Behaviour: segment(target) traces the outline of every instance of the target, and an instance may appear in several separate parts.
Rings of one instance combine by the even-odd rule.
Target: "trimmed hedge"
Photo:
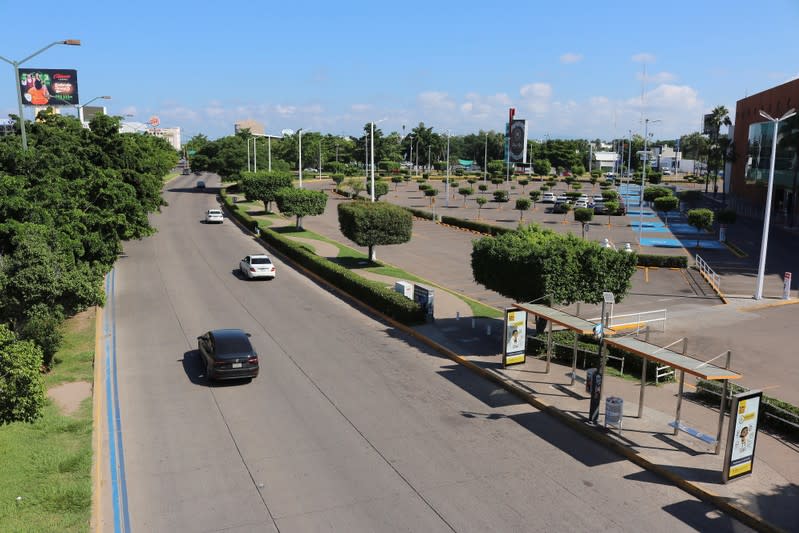
[[[231,202],[225,190],[221,189],[220,194],[225,204],[237,219],[250,229],[259,228],[261,239],[293,261],[319,276],[349,295],[379,310],[384,314],[405,324],[411,325],[425,322],[425,312],[419,304],[403,295],[385,287],[382,283],[365,279],[352,272],[348,269],[313,253],[301,244],[266,227],[260,228],[257,221]]]
[[[441,216],[441,222],[448,225],[462,228],[494,236],[514,231],[516,230],[504,227],[496,226],[477,221],[460,219],[448,216]]]
[[[687,257],[685,256],[672,256],[662,255],[642,254],[638,254],[638,266],[671,268],[688,268]]]
[[[783,434],[799,438],[799,429],[793,425],[799,425],[799,408],[788,403],[768,396],[763,395],[762,400],[764,416],[760,418],[760,425],[778,431]],[[722,386],[721,382],[703,380],[699,379],[696,386],[696,396],[714,405],[719,405]],[[731,396],[748,390],[734,383],[729,383],[728,391]],[[727,403],[726,408],[728,412],[731,405]],[[790,422],[786,424],[783,420]]]

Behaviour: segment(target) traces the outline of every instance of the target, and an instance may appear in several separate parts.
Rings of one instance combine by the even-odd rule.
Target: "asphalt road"
[[[200,223],[206,209],[216,204],[213,191],[195,192],[193,176],[179,176],[164,195],[170,205],[153,218],[158,231],[154,237],[127,244],[116,273],[116,317],[119,396],[131,531],[603,531],[745,531],[745,527],[559,424],[390,327],[364,315],[279,261],[275,281],[247,282],[234,274],[239,258],[260,248],[231,222],[210,226]],[[239,327],[250,332],[261,361],[261,375],[252,382],[208,386],[196,355],[196,337],[210,328]]]

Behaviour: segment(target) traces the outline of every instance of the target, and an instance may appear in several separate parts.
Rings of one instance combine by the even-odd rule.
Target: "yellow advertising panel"
[[[751,473],[753,468],[758,427],[759,413],[762,396],[762,391],[750,391],[733,397],[733,402],[731,406],[728,438],[724,464],[723,479],[726,482]]]
[[[503,366],[525,363],[527,328],[527,312],[513,308],[505,310],[505,321],[503,351]]]

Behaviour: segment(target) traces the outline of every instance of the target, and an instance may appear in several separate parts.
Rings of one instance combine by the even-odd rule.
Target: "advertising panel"
[[[510,161],[518,163],[526,163],[527,135],[527,127],[526,120],[513,120],[510,125]]]
[[[727,482],[752,473],[754,460],[760,408],[762,397],[762,391],[750,391],[733,396],[730,414],[730,419],[723,473],[723,482]]]
[[[77,77],[77,71],[68,69],[37,69],[19,68],[19,82],[21,86],[22,104],[29,106],[73,106],[79,104]]]
[[[525,361],[527,320],[527,312],[511,308],[505,310],[505,318],[503,360],[503,366],[524,363]]]
[[[715,133],[715,129],[713,125],[713,120],[712,122],[713,114],[705,114],[703,117],[703,134],[709,135]]]

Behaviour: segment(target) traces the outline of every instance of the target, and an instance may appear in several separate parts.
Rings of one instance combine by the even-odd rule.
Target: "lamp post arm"
[[[39,54],[56,45],[61,44],[65,44],[65,41],[61,40],[62,41],[56,41],[50,44],[31,54],[25,58],[17,62],[18,64],[22,64]]]
[[[0,56],[0,60],[4,61],[16,67],[19,64],[16,62],[8,59],[3,56]]]

